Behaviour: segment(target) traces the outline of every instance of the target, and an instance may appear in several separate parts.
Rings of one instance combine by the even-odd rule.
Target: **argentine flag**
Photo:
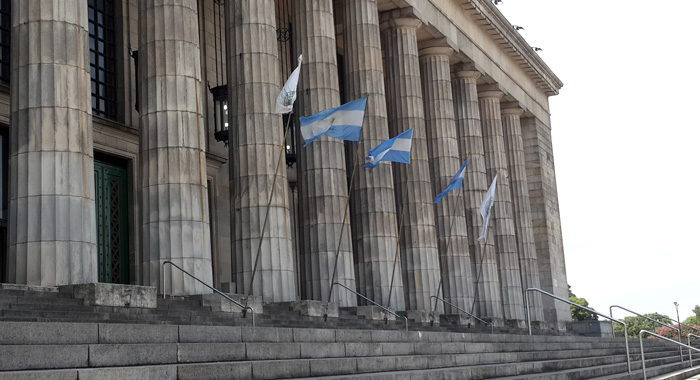
[[[491,210],[495,200],[495,191],[496,187],[497,175],[496,175],[493,180],[479,208],[479,211],[484,221],[480,235],[478,240],[483,240],[486,236],[488,223],[490,216]]]
[[[367,100],[367,98],[362,98],[350,102],[335,108],[326,109],[308,117],[300,117],[300,130],[306,146],[317,139],[324,135],[335,138],[352,141],[359,141]]]
[[[435,204],[439,202],[447,193],[454,189],[461,188],[463,183],[464,178],[468,161],[468,158],[455,175],[451,180],[446,188],[439,194],[435,197],[433,203]]]
[[[367,168],[373,168],[379,165],[380,161],[390,161],[410,164],[410,152],[413,132],[413,128],[411,128],[390,139],[383,142],[374,148],[370,149],[366,158],[366,162],[364,166]]]

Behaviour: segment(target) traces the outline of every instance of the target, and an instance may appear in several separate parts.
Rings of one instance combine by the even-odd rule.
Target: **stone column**
[[[51,1],[17,1],[12,1],[11,123],[10,155],[9,248],[8,256],[9,282],[30,285],[51,286],[97,282],[97,258],[94,187],[93,138],[91,107],[88,20],[86,2],[81,0]]]
[[[512,201],[510,189],[510,176],[505,148],[500,106],[500,100],[504,94],[499,89],[494,89],[490,87],[480,88],[478,93],[482,128],[484,138],[485,160],[487,172],[487,178],[492,178],[498,173],[495,199],[491,216],[493,220],[489,233],[494,236],[496,252],[500,277],[502,299],[505,319],[524,321],[525,317],[517,245],[512,208]]]
[[[280,82],[274,0],[226,0],[228,44],[228,56],[230,144],[229,153],[233,224],[232,243],[236,272],[237,292],[262,296],[265,302],[293,301],[296,297],[293,256],[288,206],[284,200],[284,187],[288,185],[284,163],[277,165],[283,138],[281,116],[273,113],[275,100],[280,90]],[[261,236],[263,242],[252,291],[249,287]],[[270,194],[274,191],[264,237],[262,232]]]
[[[299,183],[301,208],[301,254],[305,277],[301,280],[304,287],[303,296],[307,299],[327,301],[336,258],[336,251],[340,246],[335,281],[355,289],[355,275],[351,245],[350,216],[345,214],[348,194],[344,141],[338,139],[323,137],[304,148],[300,138],[298,152]],[[299,116],[308,116],[322,110],[340,105],[335,33],[332,0],[295,0],[294,5],[294,28],[295,44],[304,59],[301,69],[298,91],[301,95],[297,98],[296,109]],[[342,306],[353,306],[357,303],[355,295],[339,287],[335,287],[330,301],[335,302]],[[342,243],[339,247],[341,235]]]
[[[489,233],[483,241],[478,240],[483,224],[483,220],[479,212],[479,207],[493,178],[487,178],[486,169],[483,137],[481,127],[477,89],[477,80],[481,73],[468,65],[456,67],[452,83],[459,149],[461,157],[470,157],[464,181],[464,186],[469,243],[469,249],[472,256],[473,272],[475,277],[476,297],[476,312],[483,318],[496,319],[501,320],[503,316],[497,258],[495,253],[493,233]]]
[[[528,183],[530,191],[530,200],[540,279],[540,284],[543,290],[568,299],[568,290],[560,220],[558,204],[558,199],[551,134],[551,127],[546,123],[534,117],[521,119]],[[565,303],[555,301],[549,297],[542,297],[545,320],[551,322],[558,322],[561,329],[565,328],[564,322],[571,321],[571,311]]]
[[[400,238],[401,266],[404,284],[404,296],[407,310],[432,310],[430,297],[437,295],[437,289],[440,277],[439,255],[436,236],[432,190],[431,186],[425,123],[416,32],[421,23],[417,18],[393,18],[383,24],[383,43],[385,50],[387,97],[390,135],[395,136],[408,129],[414,128],[410,164],[394,164],[395,192],[401,229]]]
[[[524,111],[517,103],[503,103],[501,108],[505,147],[507,152],[511,191],[513,203],[513,214],[519,255],[520,267],[523,290],[530,288],[540,288],[536,249],[533,232],[526,170],[520,119]],[[535,293],[529,294],[530,299],[531,317],[533,321],[543,321],[541,293]]]
[[[202,115],[204,89],[200,80],[201,70],[197,4],[197,0],[141,0],[139,4],[139,44],[141,117],[140,149],[142,248],[144,285],[161,286],[161,263],[168,259],[207,284],[212,284],[212,272],[209,215],[206,184],[205,127]],[[174,294],[201,294],[211,291],[178,270],[165,268],[165,289]]]
[[[430,160],[430,171],[434,196],[438,194],[445,188],[467,158],[459,155],[451,84],[450,63],[451,47],[431,47],[420,50],[420,64],[428,143],[428,153]],[[436,214],[436,225],[441,262],[442,280],[442,291],[445,299],[463,309],[471,311],[474,297],[472,267],[470,259],[464,203],[464,189],[452,191],[435,206]],[[458,313],[448,308],[447,313]]]
[[[350,144],[350,162],[357,166],[351,190],[351,213],[358,291],[378,303],[397,310],[404,310],[402,277],[399,264],[394,270],[394,255],[397,239],[397,218],[395,206],[394,185],[391,165],[381,165],[371,170],[363,169],[365,153],[371,148],[389,138],[380,35],[378,19],[377,0],[354,0],[343,2],[345,81],[347,101],[367,97],[367,107],[360,142]],[[392,276],[394,280],[392,303],[388,305]]]

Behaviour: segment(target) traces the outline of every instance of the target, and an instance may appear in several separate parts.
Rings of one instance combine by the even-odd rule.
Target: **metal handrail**
[[[524,296],[526,304],[529,335],[532,335],[531,326],[530,310],[529,299],[527,293],[529,291],[535,291],[574,306],[588,311],[605,318],[618,323],[622,324],[624,327],[625,340],[628,369],[628,373],[631,373],[631,363],[629,349],[628,337],[627,328],[627,324],[622,321],[614,319],[611,317],[598,312],[594,310],[580,305],[537,288],[529,288],[525,292]]]
[[[178,269],[182,272],[186,274],[205,286],[221,296],[232,302],[244,310],[249,309],[251,312],[252,327],[255,327],[255,312],[253,307],[244,305],[241,303],[228,296],[222,292],[210,286],[191,274],[170,261],[163,261],[162,265],[163,283],[162,281],[163,286],[164,300],[168,294],[165,290],[165,274],[164,272],[165,264],[169,264],[174,267]]]
[[[662,322],[648,317],[628,309],[618,305],[613,305],[609,307],[610,313],[611,318],[613,314],[612,311],[613,308],[618,308],[646,319],[670,328],[678,332],[678,342],[681,342],[682,339],[681,334],[681,330],[670,325],[666,324]],[[682,363],[684,361],[682,347],[679,347],[680,355],[680,359]],[[611,328],[613,323],[611,320]]]
[[[693,326],[683,323],[682,323],[679,321],[674,320],[671,318],[668,319],[672,321],[673,322],[677,322],[679,325],[679,329],[681,325],[697,331],[700,332],[700,328],[697,328]]]
[[[395,316],[400,318],[404,318],[405,320],[405,326],[407,332],[408,330],[408,318],[402,316],[383,306],[370,299],[359,293],[338,282],[335,282],[331,285],[338,285],[366,300]],[[385,321],[388,321],[388,318],[385,318]]]
[[[641,330],[639,334],[640,343],[641,359],[643,372],[644,376],[644,380],[648,379],[646,378],[646,370],[644,354],[643,343],[644,339],[643,338],[644,333],[648,334],[667,341],[678,345],[682,348],[685,347],[690,350],[694,350],[700,352],[700,349],[675,341],[671,339],[655,333],[651,332],[647,330]],[[692,363],[691,366],[692,368]]]
[[[690,337],[693,336],[697,338],[700,338],[700,336],[695,334],[689,333],[687,337],[688,341],[688,345],[691,346],[690,339],[691,341]],[[690,367],[692,367],[693,366],[692,361],[692,352],[693,351],[689,350],[689,355]]]
[[[441,301],[446,304],[447,304],[456,309],[483,323],[487,325],[491,325],[492,329],[492,335],[494,332],[494,327],[493,323],[485,321],[462,309],[459,307],[443,299],[436,296],[432,296],[429,298],[436,298],[436,299]]]

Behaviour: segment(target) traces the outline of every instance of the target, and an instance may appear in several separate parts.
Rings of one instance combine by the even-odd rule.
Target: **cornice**
[[[455,0],[462,6],[467,13],[477,20],[480,24],[512,59],[518,63],[533,79],[542,90],[549,96],[557,95],[563,86],[562,82],[545,63],[520,34],[514,29],[512,25],[490,0]]]

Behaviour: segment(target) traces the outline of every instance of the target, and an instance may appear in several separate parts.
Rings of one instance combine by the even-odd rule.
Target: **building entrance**
[[[107,283],[124,284],[130,283],[129,264],[129,237],[128,214],[128,178],[126,168],[102,161],[96,159],[94,164],[95,176],[97,229],[98,261],[98,281]]]

